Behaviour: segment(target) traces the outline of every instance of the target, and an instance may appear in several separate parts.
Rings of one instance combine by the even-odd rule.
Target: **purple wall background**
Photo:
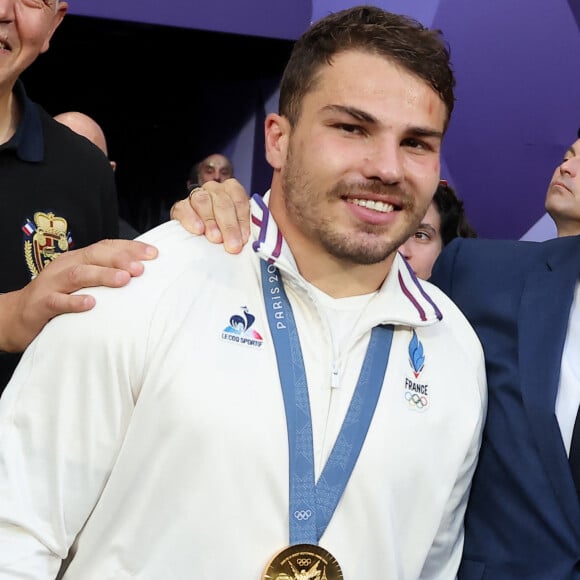
[[[69,12],[72,14],[155,24],[194,28],[206,30],[292,40],[302,33],[312,14],[312,0],[81,0],[69,0]]]
[[[578,60],[580,53],[580,2],[576,0],[490,0],[475,3],[463,0],[382,0],[373,3],[388,10],[407,14],[430,26],[442,29],[451,46],[452,59],[458,82],[456,107],[443,150],[442,176],[447,178],[465,201],[470,220],[481,236],[496,238],[521,238],[543,239],[554,235],[549,221],[544,218],[544,195],[551,175],[566,148],[574,139],[580,123],[580,78]],[[344,0],[244,0],[198,0],[194,3],[184,0],[122,0],[71,0],[70,13],[74,14],[286,39],[295,39],[310,22],[328,13],[357,4]],[[239,139],[253,139],[247,133],[234,139],[233,150],[240,147]]]

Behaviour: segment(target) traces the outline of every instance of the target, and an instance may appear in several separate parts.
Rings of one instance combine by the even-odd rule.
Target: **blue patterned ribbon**
[[[262,285],[270,330],[273,338],[284,401],[289,443],[290,545],[302,543],[318,544],[333,514],[351,475],[368,431],[383,383],[393,335],[393,325],[378,326],[373,329],[357,385],[337,439],[318,481],[315,481],[312,426],[307,381],[299,338],[291,306],[284,289],[280,273],[275,266],[262,260]]]

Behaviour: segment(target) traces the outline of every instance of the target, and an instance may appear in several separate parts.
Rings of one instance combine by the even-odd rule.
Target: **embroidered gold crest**
[[[33,217],[33,222],[28,218],[22,229],[25,233],[24,252],[27,266],[33,278],[60,254],[69,250],[70,240],[67,230],[68,225],[65,218],[55,216],[53,212],[36,212]]]

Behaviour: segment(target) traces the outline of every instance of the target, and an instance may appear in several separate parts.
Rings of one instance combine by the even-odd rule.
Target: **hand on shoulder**
[[[199,235],[204,234],[212,243],[223,243],[227,252],[235,254],[240,252],[244,244],[248,241],[250,232],[250,214],[249,197],[243,186],[234,177],[221,182],[209,181],[191,191],[188,197],[174,204],[170,211],[170,218],[179,220],[183,227],[192,233]]]
[[[70,312],[82,312],[94,308],[95,300],[92,296],[85,294],[71,295],[80,289],[98,286],[119,287],[126,285],[132,277],[141,275],[144,270],[143,260],[150,260],[157,256],[156,248],[143,242],[131,240],[103,240],[89,246],[62,254],[50,264],[33,280],[22,289],[0,295],[0,351],[11,352],[22,352],[49,320],[60,314]]]

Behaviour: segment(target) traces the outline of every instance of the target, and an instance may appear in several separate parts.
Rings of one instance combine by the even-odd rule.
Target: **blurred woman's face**
[[[443,243],[440,230],[441,226],[441,220],[435,202],[431,202],[425,215],[421,223],[415,233],[403,244],[399,248],[400,253],[403,255],[419,278],[426,280],[430,277],[432,268],[436,260],[443,248]]]

